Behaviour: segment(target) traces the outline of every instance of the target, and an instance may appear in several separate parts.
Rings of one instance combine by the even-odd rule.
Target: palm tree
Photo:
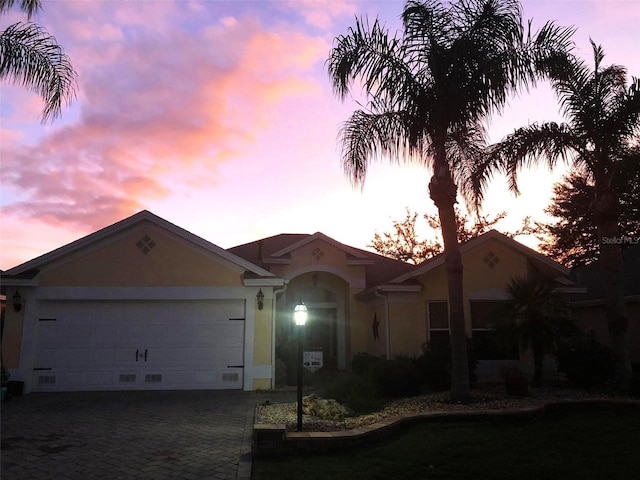
[[[524,32],[520,3],[514,0],[467,0],[445,5],[436,0],[406,2],[402,16],[404,35],[391,37],[377,19],[370,27],[367,21],[359,20],[347,35],[339,36],[328,60],[328,69],[335,92],[343,101],[349,95],[354,80],[359,79],[368,99],[366,110],[356,110],[341,129],[342,161],[346,173],[355,185],[363,185],[369,163],[384,156],[395,162],[418,162],[434,172],[429,184],[429,194],[438,210],[441,225],[448,284],[452,353],[452,377],[451,398],[466,401],[471,396],[466,355],[466,341],[462,283],[462,265],[454,206],[457,202],[458,185],[469,204],[479,206],[485,184],[472,175],[475,164],[481,156],[485,142],[485,132],[482,122],[489,114],[502,108],[509,93],[534,81],[538,74],[533,65],[569,47],[572,30],[559,28],[548,22],[534,39]]]
[[[485,176],[492,171],[498,170],[507,174],[511,190],[517,193],[517,171],[522,167],[544,159],[551,169],[560,160],[572,163],[585,174],[594,187],[590,205],[591,215],[596,226],[600,251],[599,260],[603,269],[606,287],[607,323],[616,359],[616,386],[627,390],[632,374],[627,336],[628,322],[623,293],[623,262],[621,248],[614,240],[620,238],[619,226],[620,200],[614,186],[614,179],[619,175],[625,162],[631,161],[640,169],[640,161],[637,154],[640,143],[640,80],[634,77],[628,86],[625,67],[615,65],[602,67],[603,48],[592,42],[594,61],[593,71],[582,61],[571,56],[546,67],[568,123],[551,123],[535,124],[519,129],[491,148],[488,166],[480,175]]]
[[[32,22],[25,23],[19,22],[9,26],[0,33],[0,79],[4,80],[8,78],[17,83],[41,95],[45,103],[42,114],[43,123],[56,117],[60,114],[62,103],[69,103],[75,95],[76,81],[77,76],[67,56],[56,42],[55,38],[50,35],[40,26]],[[42,0],[21,0],[20,7],[27,15],[29,19],[41,8]],[[15,0],[0,0],[0,13],[4,13],[13,6]]]
[[[534,278],[513,278],[507,287],[509,298],[505,303],[498,321],[494,327],[498,339],[507,345],[520,345],[522,349],[531,349],[534,361],[534,386],[541,386],[543,362],[545,354],[555,353],[562,341],[577,333],[577,328],[571,316],[569,306],[565,298],[561,297],[555,290],[555,286],[549,282]]]

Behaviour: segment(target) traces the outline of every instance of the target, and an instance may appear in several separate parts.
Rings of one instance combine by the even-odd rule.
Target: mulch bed
[[[507,395],[503,384],[484,384],[473,390],[473,400],[468,403],[454,403],[449,400],[448,392],[440,392],[393,400],[380,411],[364,415],[347,417],[340,420],[329,420],[307,415],[303,416],[304,430],[322,432],[349,430],[377,423],[386,418],[400,415],[427,412],[439,412],[505,410],[519,409],[538,406],[549,401],[601,399],[627,399],[630,398],[609,390],[587,391],[561,387],[530,388],[527,397],[518,397]],[[266,402],[256,407],[255,424],[285,425],[288,431],[294,431],[296,426],[297,403],[270,403]]]

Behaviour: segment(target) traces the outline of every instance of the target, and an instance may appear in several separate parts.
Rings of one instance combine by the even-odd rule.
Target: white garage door
[[[40,391],[113,390],[122,389],[241,389],[243,384],[244,328],[244,301],[236,300],[231,301],[217,300],[213,301],[128,301],[46,302],[41,304],[38,326],[37,352],[34,367],[33,390]]]

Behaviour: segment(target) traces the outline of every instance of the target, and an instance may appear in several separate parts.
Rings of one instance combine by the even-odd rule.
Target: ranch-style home
[[[267,389],[275,387],[275,359],[291,331],[293,308],[302,300],[310,313],[305,330],[305,350],[322,352],[324,368],[348,369],[352,356],[360,352],[387,357],[419,354],[423,342],[448,334],[447,293],[443,255],[414,266],[342,244],[322,234],[282,234],[225,250],[145,210],[110,226],[2,273],[2,293],[6,296],[2,356],[14,380],[24,381],[24,392],[51,391],[158,389]],[[566,268],[535,251],[493,230],[462,245],[467,332],[483,347],[477,352],[480,360],[504,359],[482,340],[492,322],[491,310],[506,297],[505,286],[511,278],[535,275],[554,280],[560,289],[575,287]]]

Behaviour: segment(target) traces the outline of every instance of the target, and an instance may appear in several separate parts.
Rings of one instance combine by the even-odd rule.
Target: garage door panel
[[[236,369],[220,368],[222,369],[202,370],[195,371],[195,383],[198,385],[210,385],[215,384],[219,386],[219,388],[232,389],[242,388],[242,377],[243,373],[241,369]]]
[[[58,321],[45,320],[39,321],[39,339],[46,345],[50,345],[58,348],[64,346],[65,332],[64,327]]]
[[[91,340],[93,345],[98,346],[111,346],[115,347],[118,343],[118,338],[114,334],[114,332],[117,328],[117,326],[109,325],[91,325],[92,331],[92,335]]]
[[[190,359],[190,349],[186,347],[178,347],[174,348],[168,347],[151,347],[141,351],[141,356],[140,361],[143,367],[172,367],[189,364]]]
[[[90,366],[92,367],[101,368],[110,367],[116,365],[130,363],[133,353],[131,353],[125,361],[124,357],[126,351],[115,348],[95,348],[91,350],[91,361]]]
[[[89,389],[95,389],[99,390],[110,389],[117,385],[115,375],[112,371],[92,371],[87,375],[88,379],[88,383],[91,388]]]
[[[191,359],[193,364],[197,366],[204,365],[210,365],[212,364],[217,365],[221,362],[218,358],[218,351],[215,349],[200,347],[196,347],[191,350],[192,359]]]
[[[64,352],[61,352],[60,349],[46,348],[48,349],[42,349],[38,351],[35,364],[35,368],[64,368]]]
[[[88,384],[88,380],[86,372],[80,371],[66,371],[63,373],[58,375],[64,385],[68,385],[77,389],[82,389]]]
[[[235,365],[235,366],[243,364],[243,356],[242,352],[239,352],[237,348],[232,348],[222,347],[219,351],[219,363],[223,365]]]
[[[93,333],[93,328],[91,324],[83,324],[81,325],[66,325],[65,332],[66,344],[71,347],[80,347],[86,345],[92,341]]]
[[[228,365],[242,367],[244,354],[244,301],[147,301],[42,302],[40,311],[45,321],[38,322],[38,343],[35,366],[44,369],[34,373],[34,391],[134,389],[230,389],[243,387],[243,368],[228,369]]]
[[[118,345],[125,346],[135,346],[140,344],[140,342],[144,340],[146,335],[146,327],[128,319],[128,323],[117,327],[117,337]]]
[[[64,367],[65,369],[81,367],[81,368],[91,363],[93,355],[92,350],[87,348],[70,348],[66,350],[65,357]]]

